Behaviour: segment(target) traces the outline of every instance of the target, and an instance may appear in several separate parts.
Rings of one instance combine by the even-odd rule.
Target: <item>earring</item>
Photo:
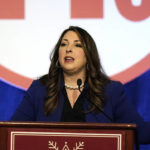
[[[57,68],[61,68],[61,67],[58,60],[56,62],[56,66]]]
[[[86,67],[87,71],[89,71],[89,66],[87,62]]]

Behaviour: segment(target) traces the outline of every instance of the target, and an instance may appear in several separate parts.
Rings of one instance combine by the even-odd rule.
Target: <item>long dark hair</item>
[[[90,97],[91,101],[95,104],[91,106],[89,110],[90,111],[96,110],[96,107],[98,107],[102,110],[105,102],[104,93],[104,89],[106,85],[110,80],[105,74],[101,65],[96,45],[93,39],[89,34],[88,32],[81,28],[76,26],[70,26],[68,29],[64,30],[54,48],[51,54],[51,64],[50,66],[48,75],[45,76],[40,79],[46,86],[48,91],[48,93],[44,103],[44,111],[46,115],[50,114],[52,111],[56,109],[59,101],[59,97],[58,97],[60,89],[60,80],[62,71],[63,71],[61,67],[59,67],[58,56],[59,58],[59,47],[61,43],[61,41],[65,33],[69,31],[73,31],[76,32],[80,39],[87,59],[87,67],[86,71],[88,80]]]

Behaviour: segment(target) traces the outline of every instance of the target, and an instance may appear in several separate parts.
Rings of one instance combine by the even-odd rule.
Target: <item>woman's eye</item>
[[[74,46],[78,47],[82,47],[82,45],[81,44],[77,44]]]
[[[65,43],[61,43],[60,46],[62,47],[67,45]]]

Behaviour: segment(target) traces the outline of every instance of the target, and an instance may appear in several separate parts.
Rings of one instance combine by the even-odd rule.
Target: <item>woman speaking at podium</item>
[[[135,123],[137,127],[138,142],[142,144],[150,143],[150,122],[144,122],[143,118],[138,114],[134,107],[129,101],[126,96],[124,92],[122,84],[118,82],[110,80],[104,72],[101,65],[96,45],[92,37],[84,29],[75,26],[71,26],[62,33],[51,55],[51,63],[48,74],[33,82],[30,87],[27,91],[21,103],[12,117],[10,121],[34,121],[57,122],[85,122],[108,123]]]

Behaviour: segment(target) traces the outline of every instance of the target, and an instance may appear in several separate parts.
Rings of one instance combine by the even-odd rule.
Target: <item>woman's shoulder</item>
[[[110,81],[105,87],[106,90],[111,90],[123,88],[123,84],[119,81],[110,80]]]
[[[45,75],[43,76],[38,79],[33,80],[30,86],[27,91],[29,92],[33,92],[35,91],[38,92],[39,90],[41,94],[41,91],[45,91],[46,89],[46,79],[48,75]]]
[[[124,87],[122,83],[118,81],[110,80],[110,81],[105,87],[105,94],[108,96],[112,96],[110,97],[115,96],[119,96],[119,95],[124,93]]]

